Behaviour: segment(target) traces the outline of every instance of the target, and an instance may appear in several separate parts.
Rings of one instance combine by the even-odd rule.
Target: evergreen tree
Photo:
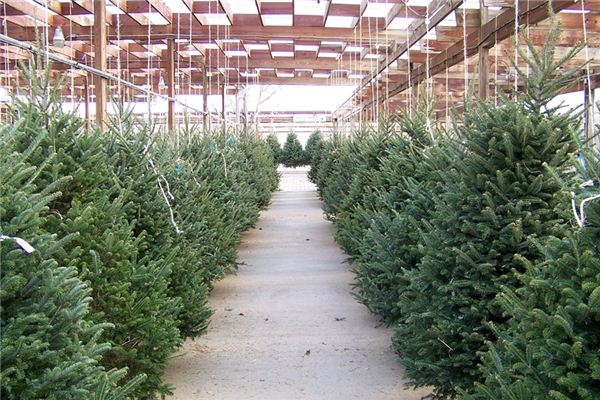
[[[37,178],[49,164],[31,165],[27,158],[40,149],[44,139],[44,132],[36,134],[25,148],[20,147],[23,126],[34,127],[27,122],[19,121],[14,126],[5,126],[0,131],[0,234],[0,261],[2,265],[0,277],[0,318],[2,322],[0,333],[0,364],[2,368],[0,397],[15,400],[42,399],[125,399],[143,377],[139,377],[122,387],[116,386],[126,373],[124,369],[105,370],[100,364],[102,354],[109,350],[110,345],[102,340],[103,330],[114,328],[109,323],[94,323],[90,317],[91,290],[78,276],[77,269],[67,264],[60,264],[52,257],[78,237],[75,233],[59,238],[46,230],[49,205],[62,195],[56,189],[70,179],[64,177],[38,185]],[[17,238],[27,240],[33,247],[33,252],[17,242]]]
[[[294,132],[290,132],[287,137],[281,153],[280,162],[287,167],[297,167],[305,164],[305,160],[304,152],[300,142],[297,136]]]
[[[523,258],[524,273],[520,275],[521,287],[516,289],[504,288],[499,298],[502,309],[509,321],[505,324],[494,324],[492,328],[498,338],[483,355],[482,380],[470,395],[464,395],[463,399],[524,400],[544,399],[589,400],[600,398],[600,332],[598,328],[600,324],[600,202],[597,198],[585,204],[585,225],[580,228],[573,219],[573,227],[565,238],[552,237],[543,243],[537,243],[545,257],[537,263]],[[585,168],[580,162],[576,162],[583,185],[572,189],[577,193],[577,204],[600,195],[600,160],[597,152],[590,150],[585,159]]]
[[[576,151],[575,131],[579,121],[572,113],[562,113],[548,105],[561,88],[573,80],[579,71],[565,70],[564,65],[577,49],[555,62],[554,44],[558,35],[558,29],[549,31],[547,43],[541,51],[529,46],[530,57],[520,48],[520,56],[530,64],[529,76],[521,75],[526,88],[511,101],[505,100],[498,108],[484,103],[467,114],[457,133],[465,151],[444,175],[443,191],[434,200],[435,207],[431,214],[423,239],[424,254],[417,268],[406,272],[410,284],[400,299],[400,319],[394,335],[394,346],[406,368],[407,375],[416,386],[433,385],[435,397],[442,398],[455,395],[458,388],[468,390],[481,375],[477,367],[486,342],[495,338],[487,325],[487,321],[502,324],[505,320],[495,299],[502,287],[516,288],[521,285],[514,272],[522,270],[522,259],[534,260],[540,257],[540,252],[529,243],[532,236],[542,240],[550,235],[561,235],[565,224],[561,188],[546,167],[550,167],[567,183],[572,175],[568,158]]]
[[[305,165],[311,165],[313,162],[313,158],[315,157],[320,145],[322,138],[321,131],[317,130],[310,135],[307,141],[304,152],[305,154],[305,159],[304,161]]]
[[[272,133],[267,137],[266,142],[267,143],[269,147],[275,164],[279,164],[280,163],[281,153],[282,153],[282,149],[276,134]]]
[[[406,140],[390,149],[390,154],[382,160],[377,188],[374,196],[369,200],[370,207],[363,207],[357,210],[358,217],[368,224],[357,245],[357,254],[354,261],[354,269],[357,275],[355,285],[358,299],[387,323],[394,323],[399,317],[399,298],[409,284],[404,273],[416,267],[422,255],[420,235],[422,221],[427,221],[433,205],[433,198],[443,180],[441,176],[457,154],[453,141],[440,131],[435,132],[436,141],[432,143],[428,127],[433,118],[430,114],[428,105],[424,102],[411,113],[405,112],[399,117],[401,127]]]

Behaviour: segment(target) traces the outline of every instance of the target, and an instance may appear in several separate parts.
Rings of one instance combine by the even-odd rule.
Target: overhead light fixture
[[[53,38],[53,46],[54,46],[58,48],[63,48],[65,44],[65,37],[63,33],[62,29],[60,26],[56,26]]]

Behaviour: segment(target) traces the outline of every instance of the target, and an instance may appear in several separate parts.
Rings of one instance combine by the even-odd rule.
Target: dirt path
[[[269,210],[263,212],[257,228],[247,233],[240,251],[241,266],[237,275],[229,276],[217,284],[209,300],[215,311],[208,333],[197,340],[187,342],[182,349],[182,353],[170,363],[166,380],[177,388],[172,399],[265,400],[322,399],[409,400],[418,399],[426,393],[403,390],[402,370],[390,348],[391,331],[377,326],[377,320],[352,298],[350,291],[352,276],[341,252],[332,240],[332,225],[323,218],[320,202],[303,172],[284,172],[280,191],[275,193]]]

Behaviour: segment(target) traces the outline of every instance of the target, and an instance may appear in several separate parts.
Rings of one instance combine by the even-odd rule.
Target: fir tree
[[[267,137],[266,142],[267,143],[269,147],[275,164],[279,164],[280,163],[281,153],[282,153],[282,149],[276,134],[272,133]]]
[[[49,204],[62,195],[56,191],[69,177],[43,183],[38,189],[37,179],[48,164],[38,166],[27,163],[28,157],[40,149],[45,133],[38,133],[24,149],[19,139],[23,125],[32,126],[22,121],[12,126],[5,126],[0,131],[0,234],[6,237],[0,243],[0,260],[2,267],[0,278],[1,296],[0,362],[2,369],[0,397],[8,399],[88,399],[92,398],[125,399],[143,377],[139,377],[123,387],[116,386],[126,373],[124,369],[106,370],[100,366],[101,355],[111,348],[102,338],[104,329],[110,330],[114,327],[107,323],[94,323],[90,317],[91,290],[78,276],[77,269],[67,264],[60,264],[52,257],[78,236],[73,234],[58,238],[46,230]],[[20,238],[29,241],[35,250],[29,254],[13,238]]]
[[[463,399],[532,400],[536,399],[589,400],[600,398],[600,361],[598,357],[600,349],[600,231],[600,203],[597,198],[584,206],[585,223],[580,228],[573,217],[573,226],[564,238],[552,237],[542,243],[536,243],[545,257],[537,263],[523,258],[524,272],[520,275],[521,287],[516,289],[505,287],[499,297],[503,312],[510,320],[504,324],[494,324],[492,328],[498,339],[489,345],[487,352],[483,355],[482,380],[470,395],[464,394]],[[590,150],[585,158],[585,168],[579,161],[575,161],[581,177],[579,183],[585,185],[571,189],[577,193],[577,203],[600,196],[600,160],[597,152]],[[564,200],[567,204],[570,200],[566,195]]]
[[[285,142],[281,153],[280,162],[287,167],[297,167],[305,164],[305,157],[303,149],[301,144],[296,134],[292,132],[290,132],[287,137]]]
[[[318,130],[310,135],[307,141],[304,152],[305,154],[305,158],[304,163],[307,165],[311,165],[313,162],[313,158],[315,157],[318,150],[321,142],[323,139],[320,131]]]
[[[400,299],[400,319],[394,335],[394,346],[406,368],[407,375],[416,386],[433,385],[435,398],[454,396],[458,388],[468,390],[481,375],[477,367],[486,341],[495,339],[486,322],[504,323],[504,318],[495,299],[502,287],[516,288],[521,286],[514,272],[522,269],[522,259],[535,260],[541,255],[529,242],[532,237],[543,239],[554,234],[560,235],[564,228],[564,209],[560,194],[561,188],[545,166],[550,165],[563,180],[568,181],[571,174],[568,160],[576,149],[574,134],[579,121],[570,113],[562,113],[547,105],[561,88],[573,81],[578,71],[563,70],[564,64],[577,49],[555,62],[554,44],[559,30],[554,29],[549,32],[547,43],[541,51],[529,46],[530,57],[520,48],[520,57],[530,64],[530,76],[520,75],[526,88],[511,101],[505,100],[500,107],[483,104],[467,113],[457,133],[465,151],[444,175],[443,192],[434,199],[435,207],[422,240],[425,252],[417,268],[406,272],[410,284]]]

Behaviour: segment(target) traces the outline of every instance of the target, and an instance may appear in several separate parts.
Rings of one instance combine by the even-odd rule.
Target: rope
[[[464,74],[464,88],[463,97],[466,98],[468,87],[468,63],[467,40],[467,20],[466,7],[463,7],[463,52]],[[466,104],[464,104],[463,111],[466,110]]]
[[[515,19],[514,23],[515,37],[515,66],[518,66],[518,52],[519,38],[518,34],[519,28],[519,3],[517,0],[515,3]],[[514,87],[515,93],[518,89],[518,75],[515,70],[514,85]]]
[[[587,25],[585,15],[585,0],[581,0],[581,10],[583,30],[584,46],[584,52],[586,60],[586,65],[585,63],[588,97],[590,99],[592,99],[593,93],[590,66],[589,44],[588,40]],[[587,112],[586,115],[592,119],[586,123],[589,125],[590,123],[593,127],[594,122],[593,120],[594,116],[594,112]],[[594,107],[591,104],[590,107]]]

